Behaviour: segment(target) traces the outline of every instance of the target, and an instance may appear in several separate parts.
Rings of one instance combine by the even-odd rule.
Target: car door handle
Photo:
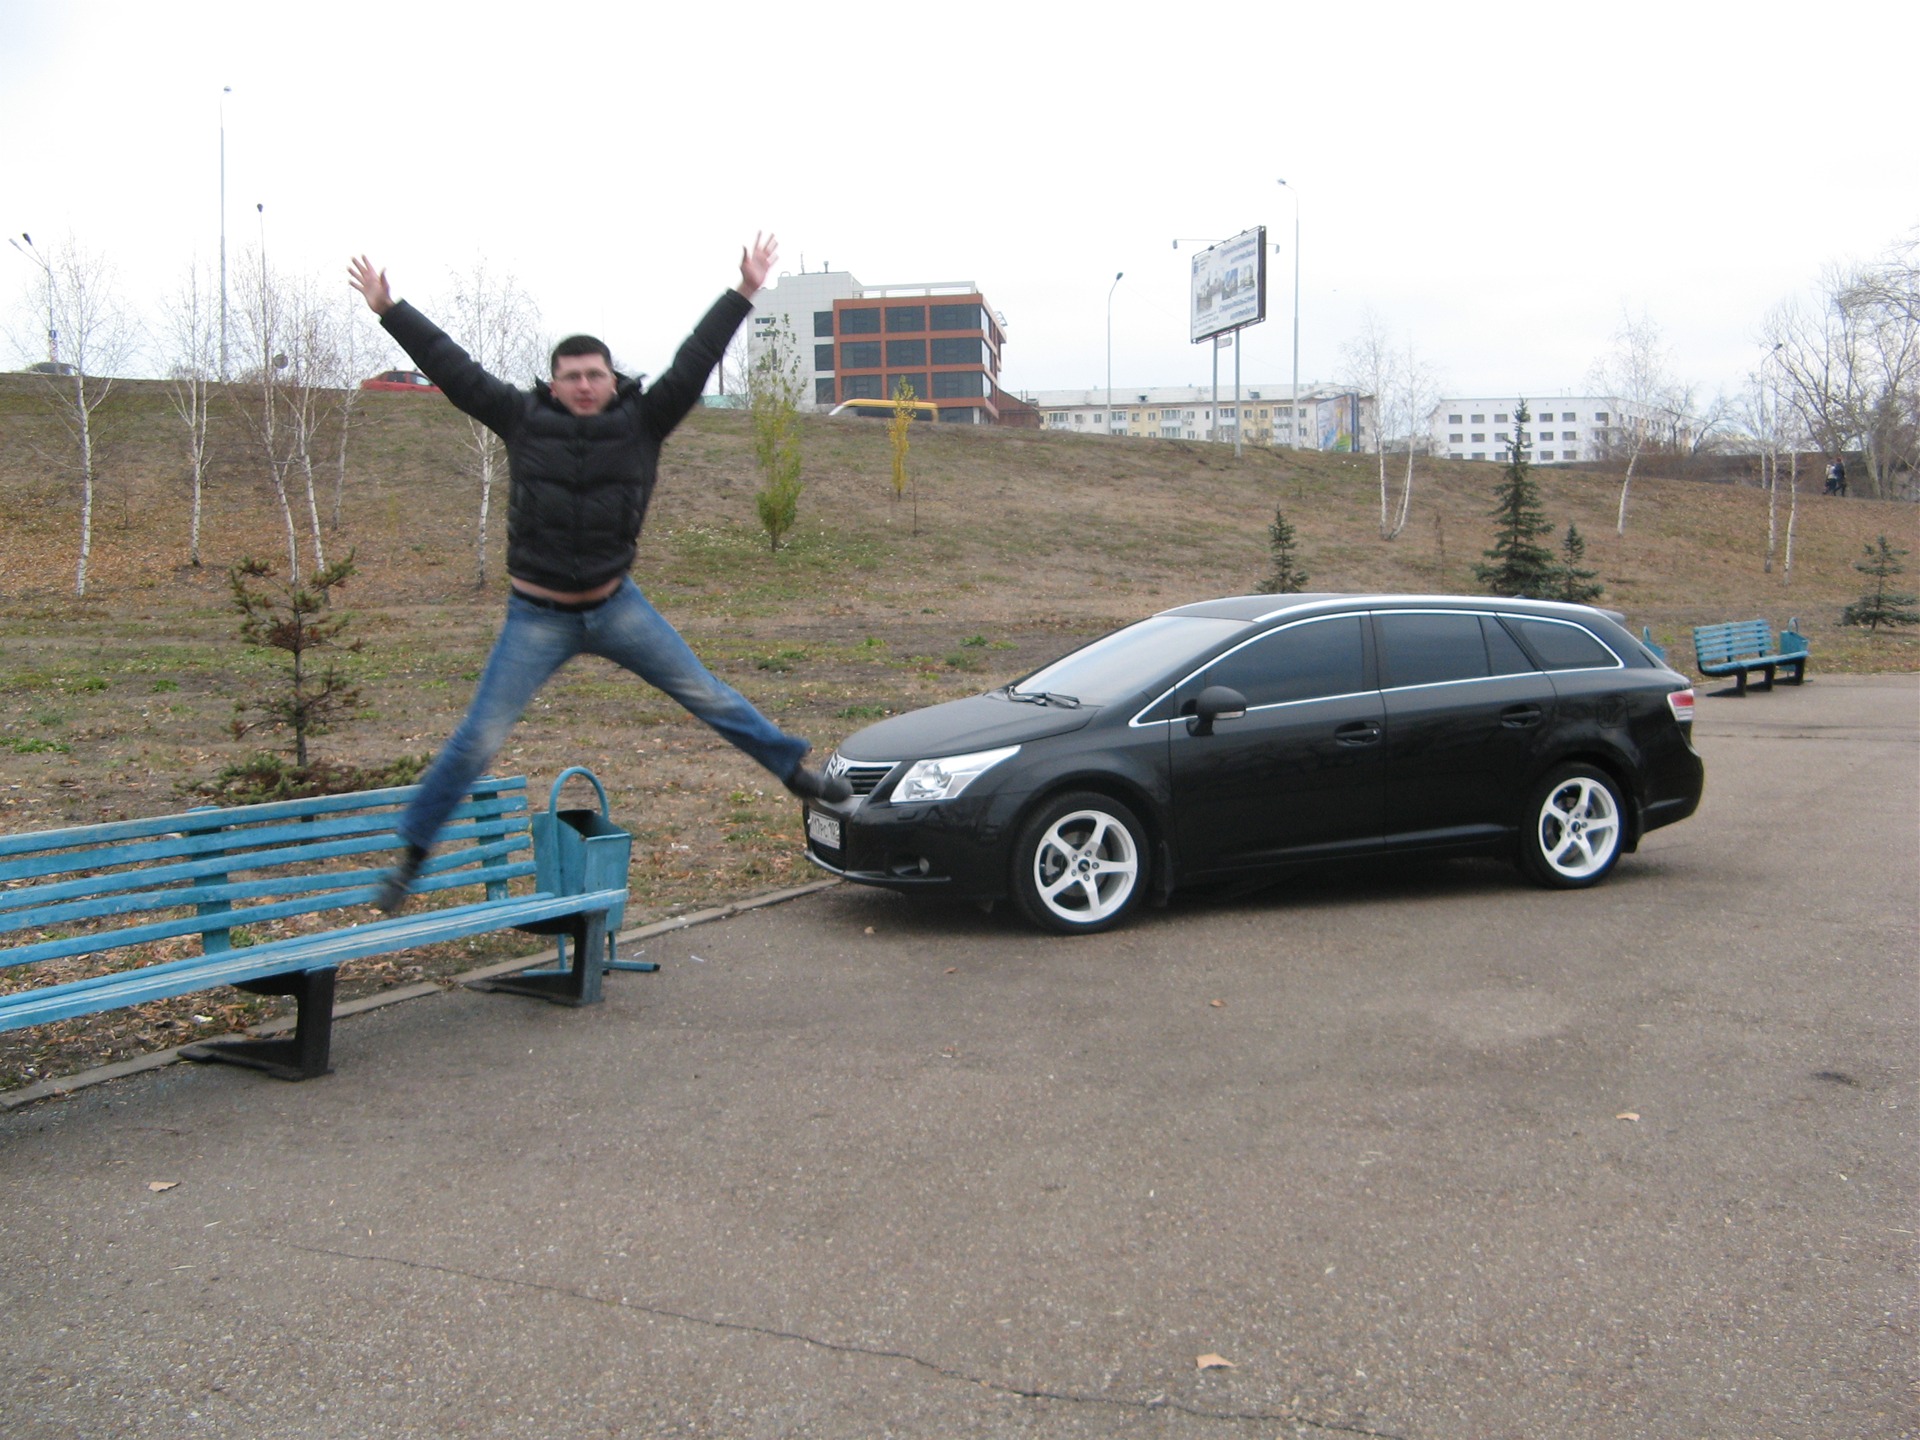
[[[1355,746],[1376,743],[1381,737],[1381,730],[1377,722],[1369,721],[1356,721],[1339,726],[1334,733],[1337,742],[1344,745]]]
[[[1542,708],[1536,705],[1519,705],[1504,710],[1501,715],[1501,723],[1505,728],[1528,728],[1539,724],[1543,717]]]

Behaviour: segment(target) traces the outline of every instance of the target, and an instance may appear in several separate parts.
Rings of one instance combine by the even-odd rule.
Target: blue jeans
[[[738,692],[710,673],[671,625],[650,604],[629,578],[602,605],[580,613],[545,609],[514,591],[508,601],[507,615],[464,720],[434,760],[396,829],[403,840],[429,850],[443,823],[486,770],[536,692],[569,660],[580,654],[595,654],[618,664],[669,695],[782,780],[790,776],[811,747],[805,740],[782,732]]]

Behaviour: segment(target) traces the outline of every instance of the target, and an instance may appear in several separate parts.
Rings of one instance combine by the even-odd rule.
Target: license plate
[[[842,847],[842,823],[837,817],[817,811],[809,810],[807,814],[807,831],[810,839],[821,845],[837,850]]]

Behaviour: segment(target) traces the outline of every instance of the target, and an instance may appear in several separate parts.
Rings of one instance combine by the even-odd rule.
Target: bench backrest
[[[117,946],[183,939],[209,955],[232,947],[234,929],[369,904],[399,844],[394,824],[417,786],[227,808],[211,807],[178,814],[0,837],[0,944],[0,967],[79,955]],[[482,779],[450,818],[414,889],[417,893],[483,884],[489,899],[505,898],[509,881],[533,874],[524,777]]]
[[[1697,627],[1693,628],[1693,641],[1696,658],[1701,664],[1719,664],[1747,657],[1775,654],[1775,640],[1770,623],[1762,618]]]

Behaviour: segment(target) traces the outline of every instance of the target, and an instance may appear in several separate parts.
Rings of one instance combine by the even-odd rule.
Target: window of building
[[[878,306],[859,308],[845,308],[840,311],[840,331],[841,335],[856,334],[878,334],[881,326],[881,312]]]
[[[971,338],[933,339],[930,346],[931,363],[935,365],[976,364],[982,363],[984,343],[981,339]]]
[[[1485,443],[1486,436],[1484,432],[1478,432],[1471,435],[1472,442],[1477,443]]]
[[[936,372],[931,375],[931,394],[934,399],[982,397],[986,392],[984,376],[979,372]]]
[[[925,321],[925,307],[920,305],[886,306],[885,315],[886,329],[891,332],[903,332],[924,331],[927,327]]]
[[[1073,424],[1077,426],[1084,425],[1086,418],[1084,414],[1076,412],[1073,416]]]
[[[1484,413],[1478,413],[1471,416],[1471,423],[1485,423],[1485,417]]]
[[[1561,441],[1573,441],[1577,440],[1577,432],[1571,431],[1565,431],[1561,433]]]
[[[1609,417],[1608,412],[1596,412],[1594,417],[1595,421],[1604,424],[1608,423]]]
[[[840,346],[840,369],[879,368],[882,363],[882,346],[879,341],[867,342],[843,342]]]
[[[833,314],[831,310],[813,312],[813,332],[816,337],[830,337],[834,334],[833,323]]]
[[[1577,418],[1575,412],[1562,412],[1560,418],[1563,423],[1574,422]]]
[[[1509,419],[1509,414],[1502,412],[1494,414],[1494,419],[1495,423],[1506,423]]]
[[[1540,452],[1538,458],[1543,462],[1552,462],[1555,458],[1555,452],[1549,450]]]
[[[830,371],[834,369],[834,347],[831,343],[819,344],[814,347],[814,370],[819,371]]]
[[[943,422],[972,424],[979,423],[980,412],[977,408],[963,407],[943,408],[938,411],[938,419]]]
[[[1104,414],[1095,412],[1091,417],[1091,423],[1097,425],[1103,424],[1107,421]]]
[[[1224,420],[1233,420],[1237,419],[1237,413],[1235,407],[1222,407],[1219,412],[1219,417]]]
[[[842,376],[840,380],[840,396],[842,400],[861,399],[885,399],[882,387],[884,382],[880,375],[874,375]]]
[[[1450,414],[1448,417],[1448,424],[1458,424],[1463,423],[1463,415],[1459,414]]]
[[[927,364],[927,343],[923,339],[906,340],[886,340],[886,363],[890,366],[917,366]]]
[[[1447,441],[1451,444],[1457,444],[1464,443],[1465,439],[1464,433],[1450,433]]]
[[[815,386],[815,404],[830,407],[834,402],[835,381],[831,375],[816,379]]]
[[[926,373],[890,373],[887,377],[887,395],[890,399],[897,394],[901,382],[911,385],[915,397],[924,397],[928,395],[927,377]]]
[[[986,328],[981,307],[975,304],[930,305],[928,329],[935,331],[982,331]]]
[[[1185,411],[1183,418],[1186,422],[1193,422],[1195,419],[1195,411]]]
[[[1471,456],[1471,460],[1480,461],[1484,460],[1486,456],[1484,452],[1474,452]]]

